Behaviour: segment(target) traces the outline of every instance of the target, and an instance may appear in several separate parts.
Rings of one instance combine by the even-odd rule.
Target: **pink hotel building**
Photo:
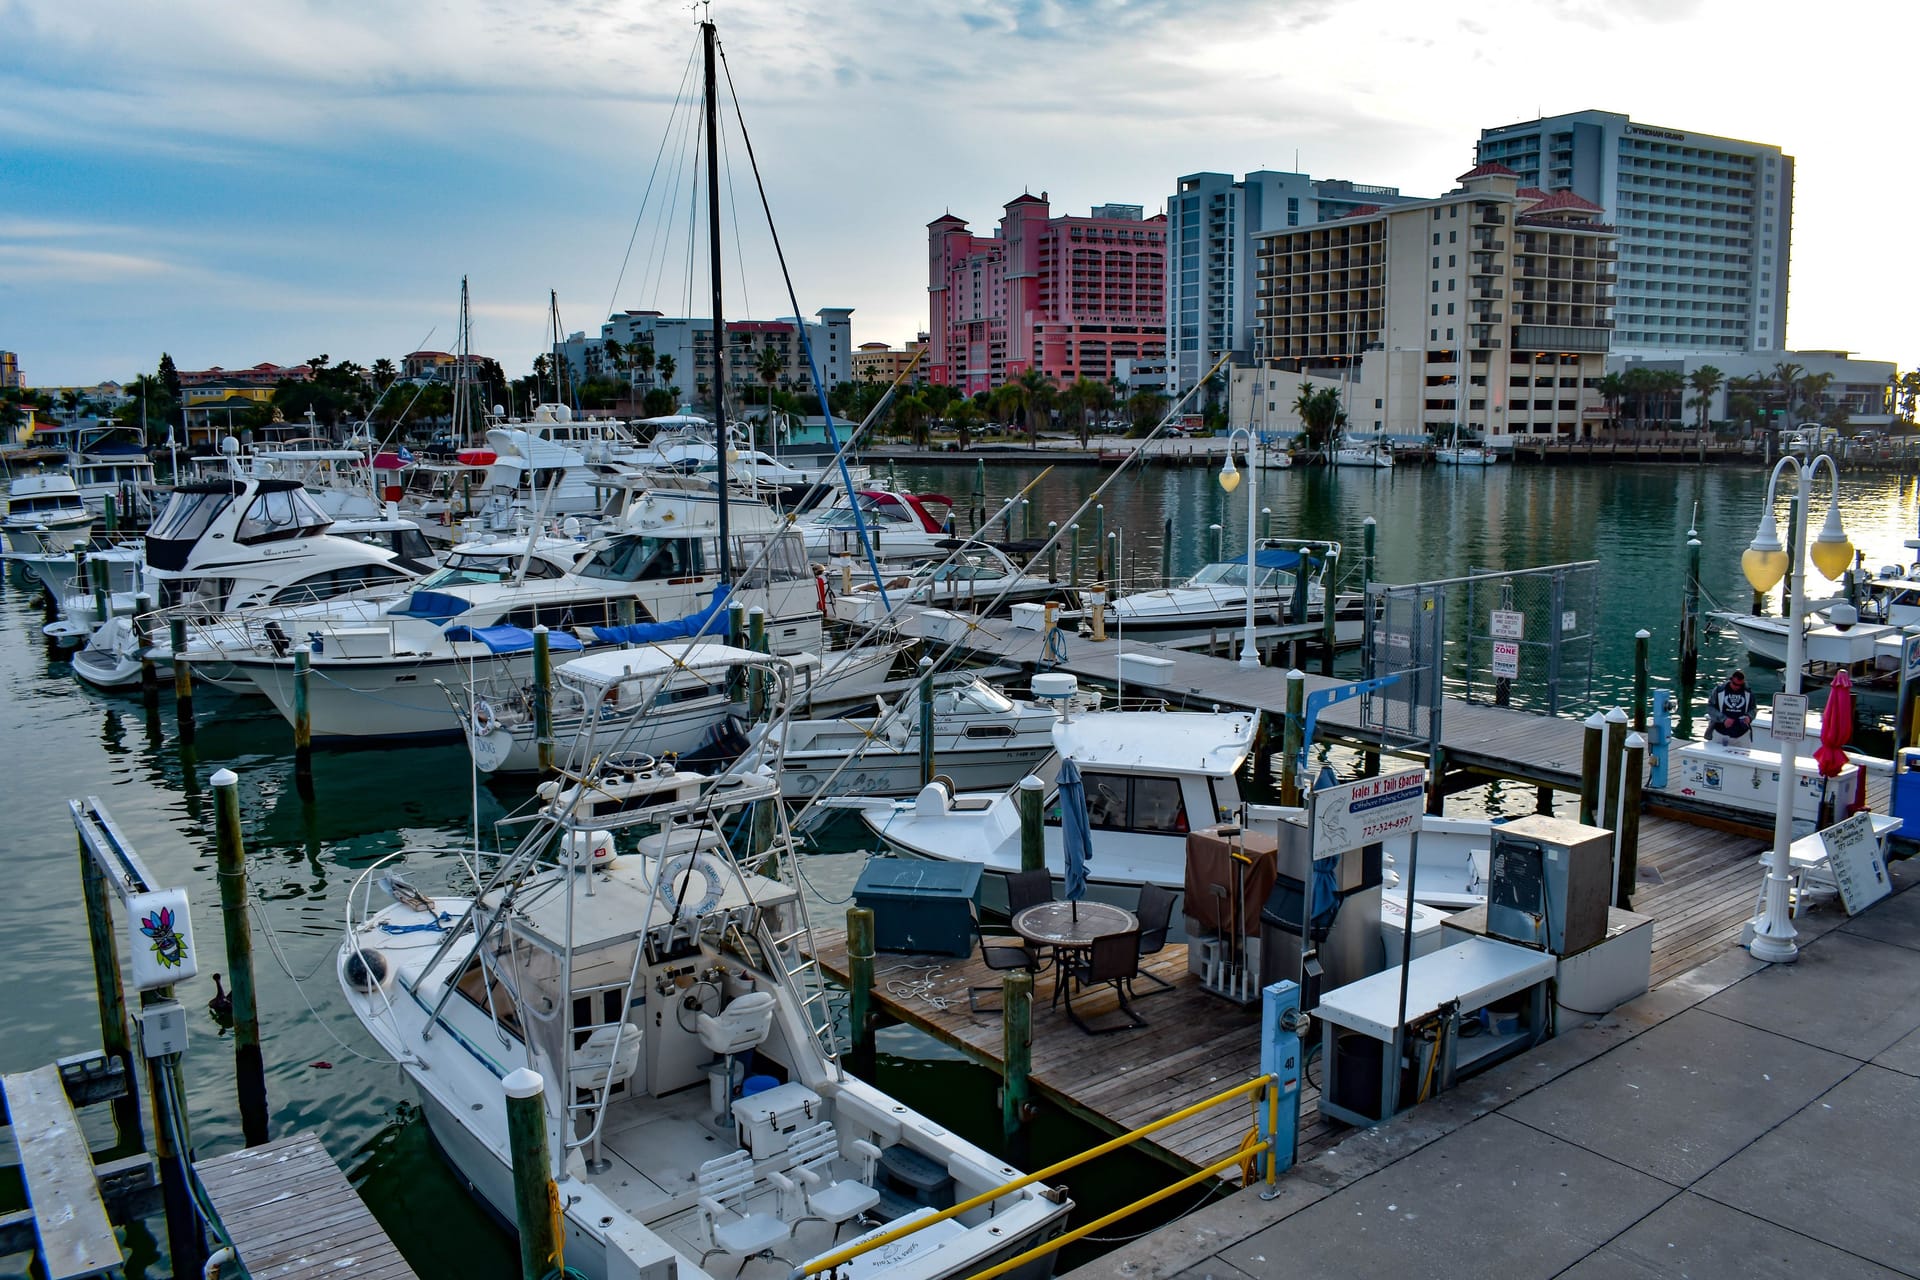
[[[1161,365],[1165,358],[1165,215],[1143,218],[1140,206],[1108,205],[1094,208],[1089,216],[1051,217],[1045,192],[1011,200],[991,238],[972,235],[965,221],[949,213],[929,224],[929,294],[928,379],[970,394],[996,387],[1035,367],[1063,386],[1082,376],[1103,382],[1114,376],[1116,359]]]

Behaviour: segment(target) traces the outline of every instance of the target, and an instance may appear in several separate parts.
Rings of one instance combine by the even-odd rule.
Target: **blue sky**
[[[477,349],[520,373],[545,342],[548,289],[557,291],[563,326],[595,333],[610,306],[706,311],[704,263],[689,283],[687,182],[674,103],[696,41],[694,9],[666,0],[426,3],[0,0],[0,347],[17,351],[29,381],[55,385],[134,376],[169,350],[181,367],[377,357],[452,345],[459,278],[471,277]],[[720,0],[713,5],[803,307],[853,306],[855,339],[899,342],[925,326],[925,223],[949,208],[984,229],[1021,190],[1048,191],[1057,211],[1114,201],[1159,208],[1182,172],[1290,168],[1435,195],[1470,165],[1479,127],[1593,106],[1653,123],[1776,142],[1798,158],[1789,343],[1920,363],[1920,325],[1910,306],[1920,273],[1905,227],[1920,178],[1902,158],[1913,113],[1902,63],[1920,31],[1912,6],[1839,6],[1821,23],[1802,5],[1671,0],[1332,3],[1328,0],[981,0],[950,6],[811,0]],[[788,311],[736,133],[730,140],[729,315],[768,318]]]

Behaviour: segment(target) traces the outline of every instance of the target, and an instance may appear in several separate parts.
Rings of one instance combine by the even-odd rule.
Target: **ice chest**
[[[821,1098],[800,1083],[789,1082],[734,1101],[732,1110],[739,1134],[755,1160],[761,1160],[787,1150],[793,1133],[821,1118]]]
[[[974,949],[974,903],[982,873],[981,863],[891,858],[869,859],[855,887],[855,902],[875,914],[875,948],[886,951],[968,956]]]

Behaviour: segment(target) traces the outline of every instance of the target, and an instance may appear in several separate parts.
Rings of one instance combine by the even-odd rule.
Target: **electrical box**
[[[875,948],[886,951],[968,956],[974,951],[974,903],[983,869],[980,863],[899,858],[870,858],[853,890],[857,905],[875,912]]]
[[[186,1052],[188,1042],[187,1023],[183,1006],[178,1001],[162,1001],[139,1009],[137,1014],[142,1048],[146,1057],[150,1059]]]
[[[1612,832],[1542,815],[1529,815],[1493,828],[1487,904],[1488,935],[1567,956],[1599,943],[1606,935],[1613,874]]]
[[[742,1144],[748,1148],[755,1160],[762,1160],[787,1150],[793,1133],[821,1118],[821,1098],[800,1083],[789,1082],[734,1101],[732,1111]]]

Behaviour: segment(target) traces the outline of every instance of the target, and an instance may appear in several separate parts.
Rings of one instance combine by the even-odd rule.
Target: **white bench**
[[[1804,909],[1810,895],[1837,895],[1839,887],[1830,870],[1828,851],[1819,831],[1794,840],[1789,847],[1790,875],[1792,894],[1792,915],[1797,918]],[[1904,825],[1901,818],[1870,812],[1869,817],[1876,843],[1884,856],[1890,836]],[[1756,903],[1755,916],[1761,915],[1765,908],[1765,883],[1763,879]],[[1759,861],[1763,869],[1771,865],[1772,850],[1760,854]]]

